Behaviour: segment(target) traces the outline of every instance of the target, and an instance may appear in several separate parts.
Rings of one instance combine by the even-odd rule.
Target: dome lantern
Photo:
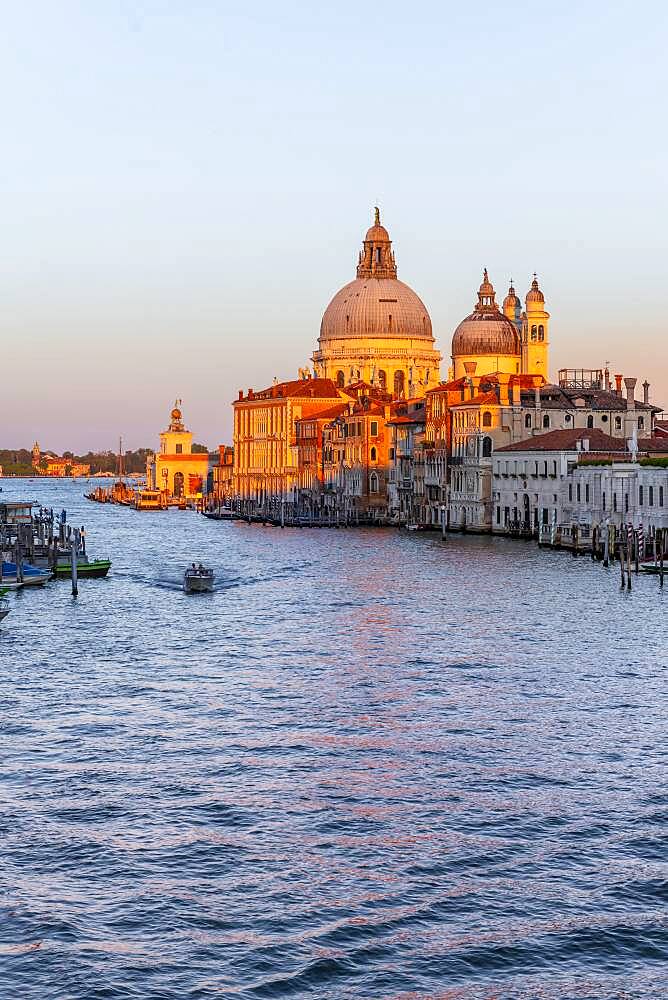
[[[363,242],[363,249],[360,255],[357,270],[357,278],[364,278],[373,277],[380,278],[397,278],[396,262],[391,247],[391,241],[387,231],[380,221],[380,209],[376,206],[374,210],[374,224],[368,229]]]

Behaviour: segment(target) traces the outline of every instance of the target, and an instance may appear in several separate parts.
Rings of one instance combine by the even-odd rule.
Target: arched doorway
[[[173,492],[175,497],[182,497],[184,494],[184,475],[181,471],[174,474],[174,479]]]

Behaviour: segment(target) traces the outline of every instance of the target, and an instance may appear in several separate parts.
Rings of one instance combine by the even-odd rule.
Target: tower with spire
[[[544,295],[539,286],[535,273],[525,300],[525,311],[521,317],[521,344],[522,348],[521,365],[522,373],[541,374],[548,381],[549,357],[549,323],[550,315],[545,309],[545,300]]]

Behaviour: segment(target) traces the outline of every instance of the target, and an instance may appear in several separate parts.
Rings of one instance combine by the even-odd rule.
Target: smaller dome
[[[452,357],[483,355],[515,356],[520,354],[519,334],[514,324],[499,309],[495,300],[495,292],[485,269],[482,283],[478,293],[478,301],[473,312],[460,323],[454,333],[452,343]]]
[[[531,288],[527,294],[526,299],[527,304],[532,303],[545,303],[544,295],[539,287],[536,275],[535,273],[531,286]]]
[[[389,242],[390,240],[389,235],[385,227],[380,224],[375,224],[367,230],[364,240],[366,242]]]
[[[503,307],[504,311],[512,309],[520,305],[520,301],[517,295],[511,279],[511,282],[506,296],[503,301]]]

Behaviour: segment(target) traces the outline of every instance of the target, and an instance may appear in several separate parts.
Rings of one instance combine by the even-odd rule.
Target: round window
[[[604,423],[608,421],[608,416],[607,414],[603,414],[601,418],[602,422],[604,422]]]
[[[566,414],[564,418],[566,423],[570,423],[572,419],[571,415],[570,414]]]

